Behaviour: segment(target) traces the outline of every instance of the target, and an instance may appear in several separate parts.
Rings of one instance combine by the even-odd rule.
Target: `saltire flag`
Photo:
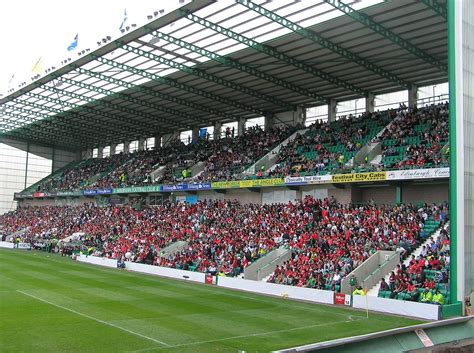
[[[35,64],[32,69],[32,73],[34,73],[38,74],[42,72],[43,71],[42,67],[43,65],[42,61],[42,57],[40,57]]]
[[[76,34],[74,38],[74,41],[67,47],[67,51],[71,51],[75,49],[77,47],[78,43],[78,34]]]
[[[126,9],[124,9],[124,17],[122,22],[119,28],[120,31],[122,31],[124,26],[125,26],[125,24],[127,21],[128,20],[127,13]]]

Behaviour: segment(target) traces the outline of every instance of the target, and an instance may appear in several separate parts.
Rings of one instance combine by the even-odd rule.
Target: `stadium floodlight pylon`
[[[434,66],[443,72],[448,72],[448,66],[441,61],[401,37],[389,29],[374,20],[369,16],[361,12],[356,10],[349,5],[339,0],[324,0],[324,1],[353,19],[359,22],[368,28],[393,42],[417,57]]]
[[[140,55],[161,63],[184,72],[191,74],[204,79],[224,86],[262,100],[267,101],[288,111],[294,110],[294,106],[290,103],[262,93],[236,83],[208,73],[203,70],[185,65],[177,62],[133,47],[125,44],[121,49],[136,53]],[[148,43],[138,40],[137,42],[144,45],[151,45]]]
[[[208,113],[212,114],[218,117],[230,119],[235,119],[235,117],[219,110],[199,104],[194,103],[184,99],[159,92],[147,87],[138,86],[128,82],[105,75],[101,73],[95,72],[81,68],[77,68],[76,71],[94,78],[98,78],[104,81],[118,85],[129,89],[138,91],[154,97],[166,100],[186,106]],[[143,105],[146,106],[153,107],[157,110],[161,110],[162,106],[141,100],[136,99]],[[122,95],[129,97],[131,96],[120,93],[122,99]],[[206,121],[200,120],[203,122],[208,122]],[[136,98],[131,97],[135,100]]]
[[[156,82],[162,83],[172,87],[198,95],[236,108],[244,111],[251,112],[258,115],[264,115],[265,112],[242,103],[223,97],[214,94],[182,83],[170,78],[164,77],[136,68],[101,57],[96,60],[104,64],[107,64],[113,67],[133,73]],[[140,52],[142,51],[134,47],[133,52]]]
[[[261,53],[268,55],[293,66],[322,79],[345,89],[347,89],[361,96],[367,96],[368,92],[346,81],[342,80],[315,67],[308,65],[304,62],[291,57],[280,51],[268,45],[260,43],[250,38],[223,27],[206,19],[200,17],[188,11],[181,10],[181,14],[188,19],[220,34],[222,34],[251,48]]]
[[[421,0],[422,4],[423,3],[430,8],[438,15],[442,17],[446,20],[448,19],[448,12],[446,6],[445,6],[441,4],[436,0]]]
[[[251,75],[287,89],[288,90],[314,99],[318,102],[327,103],[329,99],[309,90],[302,88],[284,80],[278,78],[266,73],[253,68],[236,60],[219,55],[206,49],[159,31],[155,31],[151,34],[168,42],[189,50],[224,65],[247,73]]]
[[[409,88],[411,84],[394,74],[389,72],[377,65],[354,53],[331,41],[325,38],[313,30],[307,29],[277,14],[276,13],[256,4],[249,0],[234,0],[238,3],[256,12],[261,15],[266,17],[282,26],[287,28],[303,37],[312,41],[326,49],[346,58],[355,63],[373,72],[389,81],[393,82],[402,87]]]

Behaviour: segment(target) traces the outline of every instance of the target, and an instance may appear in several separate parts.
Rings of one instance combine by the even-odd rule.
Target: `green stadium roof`
[[[296,106],[310,107],[327,103],[331,99],[339,101],[405,89],[413,85],[421,86],[447,81],[447,27],[445,2],[429,0],[415,2],[408,0],[385,2],[368,7],[358,1],[259,1],[237,0],[233,2],[200,0],[191,2],[115,40],[105,38],[95,50],[85,50],[79,53],[77,60],[68,60],[60,69],[50,69],[44,77],[36,78],[0,100],[0,137],[9,137],[72,150],[82,149],[210,125],[215,123],[275,114],[279,112],[295,110]]]

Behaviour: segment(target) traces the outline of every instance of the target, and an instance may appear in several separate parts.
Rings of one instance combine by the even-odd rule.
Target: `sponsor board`
[[[154,192],[160,192],[161,190],[161,185],[155,185],[151,186],[133,187],[129,187],[113,189],[113,193],[115,194],[120,193],[135,193]]]
[[[291,177],[287,177],[284,179],[284,183],[290,185],[296,185],[317,184],[323,184],[328,183],[332,180],[330,175],[317,175],[315,176],[311,176]]]
[[[173,185],[159,185],[135,187],[127,187],[114,189],[110,188],[76,191],[62,191],[46,193],[42,192],[35,192],[31,194],[26,194],[16,193],[14,197],[18,199],[25,198],[63,197],[66,196],[89,196],[111,194],[120,194],[141,193],[164,192],[194,190],[192,191],[218,189],[265,187],[291,185],[302,185],[321,184],[344,183],[370,182],[392,180],[409,180],[432,179],[449,178],[450,174],[450,168],[447,167],[443,168],[437,168],[415,169],[359,173],[308,176],[277,178],[273,178],[249,180],[237,180],[206,183],[177,184]]]
[[[387,172],[376,172],[362,173],[342,174],[338,174],[332,175],[331,183],[348,183],[361,182],[380,181],[387,180]]]
[[[19,249],[27,249],[27,250],[31,249],[31,245],[28,243],[27,243],[19,242],[21,243],[17,243],[16,246]]]
[[[213,182],[212,181],[211,186],[213,189],[230,188],[239,188],[240,186],[240,182],[238,181],[225,181],[221,182]]]
[[[197,190],[207,190],[211,189],[211,183],[195,183],[191,184],[186,184],[166,185],[162,185],[161,187],[161,191],[165,192],[176,191]]]
[[[450,174],[450,168],[446,167],[447,168],[441,168],[419,169],[399,170],[391,171],[387,172],[387,180],[409,180],[420,179],[443,178],[449,178]]]
[[[347,295],[342,293],[335,293],[334,298],[334,304],[341,305],[350,306],[351,304],[351,295]]]
[[[63,192],[65,191],[60,191],[56,193],[56,196],[81,196],[83,193],[79,191],[71,191]]]
[[[87,196],[96,195],[112,194],[113,190],[112,188],[106,188],[104,189],[84,190],[83,191],[83,195]]]
[[[212,285],[217,285],[217,276],[209,275],[211,274],[206,274],[205,277],[205,284]]]
[[[271,179],[266,179],[244,180],[229,181],[223,182],[215,182],[211,183],[211,187],[216,189],[223,188],[240,188],[263,187],[278,186],[286,184],[284,178],[269,178]]]

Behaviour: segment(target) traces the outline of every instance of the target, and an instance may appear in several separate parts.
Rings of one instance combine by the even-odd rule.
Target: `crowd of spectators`
[[[223,139],[210,142],[207,147],[209,154],[205,160],[205,170],[195,179],[200,182],[235,180],[236,176],[242,173],[245,167],[249,166],[269,152],[280,143],[292,134],[299,127],[290,127],[286,125],[281,125],[264,131],[261,127],[257,126],[248,129],[243,135],[232,138],[231,135]]]
[[[292,250],[292,258],[276,269],[269,282],[323,289],[336,289],[344,277],[377,250],[399,250],[404,257],[419,243],[424,224],[428,218],[446,218],[446,205],[425,205],[418,207],[411,205],[376,206],[372,205],[342,205],[331,199],[318,200],[308,196],[302,200],[275,205],[243,204],[228,200],[201,201],[195,204],[171,203],[138,209],[128,206],[110,206],[100,207],[91,205],[27,207],[0,216],[0,223],[6,233],[13,233],[21,230],[22,241],[33,242],[40,240],[62,239],[78,232],[86,233],[91,253],[99,256],[223,275],[234,276],[241,274],[248,264],[278,247],[285,246]],[[446,250],[446,237],[441,236],[437,245],[432,245],[422,259],[415,259],[418,263],[423,259],[434,269],[438,259],[445,265],[448,254]],[[182,251],[161,258],[160,250],[179,239],[188,243]],[[440,251],[428,258],[436,250]]]
[[[441,228],[440,233],[436,241],[431,236],[427,244],[422,246],[421,253],[417,256],[411,254],[408,266],[400,265],[390,274],[388,284],[383,278],[379,291],[379,295],[388,294],[390,298],[394,298],[413,301],[419,301],[427,303],[444,304],[448,293],[448,288],[450,257],[450,248],[449,227],[446,225]]]
[[[94,158],[83,161],[57,174],[53,175],[37,186],[36,191],[44,192],[73,191],[81,189],[97,189],[184,182],[192,182],[217,181],[233,179],[242,172],[245,167],[251,164],[268,152],[295,131],[299,127],[280,126],[263,131],[259,126],[248,128],[241,136],[235,136],[231,133],[226,133],[225,137],[215,140],[210,140],[209,135],[186,144],[179,140],[171,141],[165,146],[151,150],[137,151],[130,153],[121,153],[103,158]],[[191,167],[199,162],[204,163],[204,171],[197,176],[191,175]],[[160,168],[164,169],[154,177],[154,172]]]
[[[449,108],[449,103],[427,106],[420,109],[399,109],[392,122],[378,139],[383,142],[383,162],[387,168],[395,169],[399,169],[431,167],[436,167],[444,164],[450,150],[442,149],[447,144],[449,136],[448,124]]]
[[[277,161],[277,166],[269,172],[269,176],[294,176],[326,174],[347,169],[345,165],[349,160],[366,142],[370,138],[388,122],[386,113],[365,113],[357,117],[350,115],[333,122],[325,122],[317,121],[303,133],[299,133],[293,140],[281,149]]]
[[[328,200],[312,200],[312,209],[317,209],[313,226],[302,231],[300,235],[290,241],[290,247],[292,251],[292,258],[282,265],[278,267],[268,281],[278,283],[322,289],[338,290],[342,279],[363,262],[377,250],[388,250],[399,251],[402,257],[407,256],[422,240],[422,230],[427,219],[431,217],[440,217],[441,214],[446,215],[446,205],[425,205],[420,208],[410,205],[382,206],[365,205],[361,206],[339,204]]]

